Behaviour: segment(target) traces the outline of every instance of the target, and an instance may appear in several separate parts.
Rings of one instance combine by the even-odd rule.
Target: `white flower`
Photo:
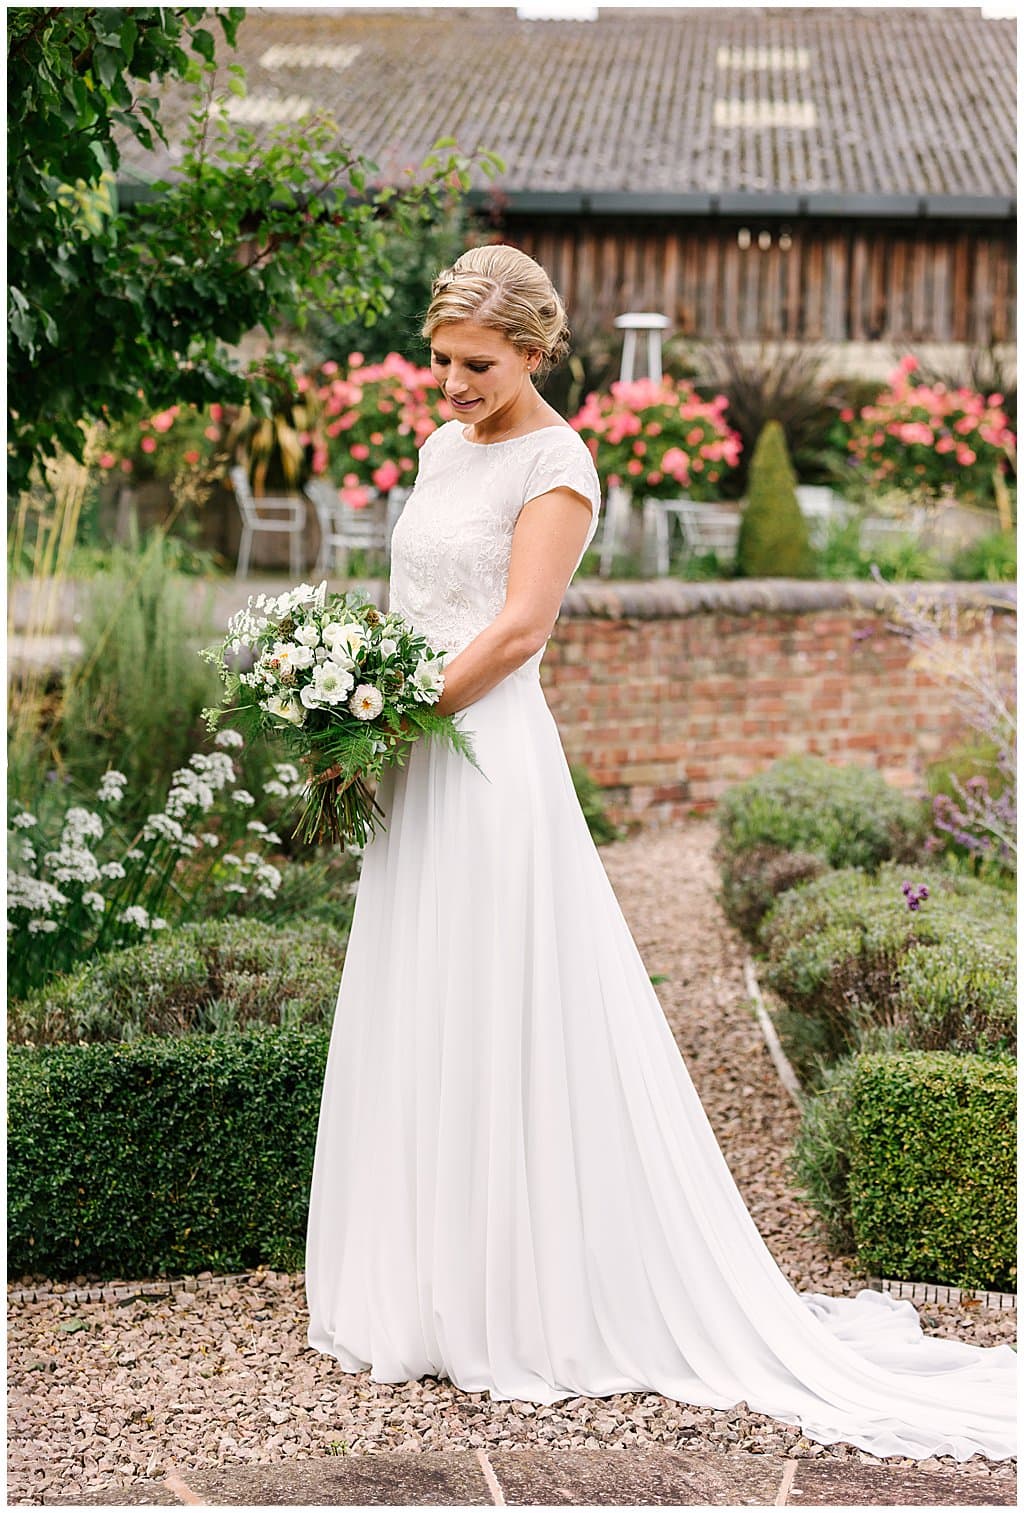
[[[103,834],[103,825],[98,815],[80,806],[72,806],[66,813],[62,833],[62,842],[66,844],[79,842],[87,838],[101,838]]]
[[[174,774],[174,778],[183,780],[189,776],[189,768],[203,775],[206,781],[219,789],[234,779],[234,766],[231,758],[222,752],[208,753],[196,752],[190,757],[188,768],[180,769]]]
[[[323,640],[335,661],[342,661],[350,665],[356,660],[366,647],[367,641],[366,634],[362,626],[355,621],[328,624],[323,631]]]
[[[262,707],[274,717],[296,725],[302,725],[305,720],[305,711],[299,700],[288,695],[274,695],[261,702]]]
[[[92,908],[98,913],[102,913],[105,908],[105,901],[101,894],[93,890],[89,890],[82,894],[82,903]]]
[[[7,872],[7,901],[10,908],[21,908],[48,913],[53,907],[68,903],[68,897],[54,886],[44,881],[25,874]]]
[[[125,870],[121,863],[113,860],[102,865],[99,870],[102,876],[112,879],[119,879],[125,877]]]
[[[215,846],[219,844],[220,838],[216,832],[202,832],[200,839],[208,846]]]
[[[142,839],[150,839],[160,836],[167,840],[180,841],[184,831],[180,823],[166,813],[150,814],[142,832]]]
[[[320,641],[320,631],[314,623],[308,623],[298,626],[294,632],[294,639],[302,645],[311,648],[317,647]]]
[[[383,637],[379,644],[379,648],[381,656],[386,659],[394,655],[397,650],[397,642],[389,637]]]
[[[38,822],[36,817],[27,811],[15,815],[10,822],[12,826],[18,828],[27,828],[37,824]]]
[[[297,767],[293,764],[285,762],[274,763],[274,770],[278,781],[285,784],[290,783],[294,784],[299,782],[299,773]]]
[[[161,917],[157,916],[150,919],[150,928],[154,930],[168,928],[167,921]]]
[[[94,882],[100,877],[100,870],[93,853],[86,848],[62,844],[58,851],[45,853],[44,861],[57,882]]]
[[[122,799],[124,786],[127,781],[126,775],[114,769],[109,769],[103,774],[97,796],[98,802],[118,802]]]
[[[47,919],[34,919],[29,920],[27,927],[29,933],[51,933],[59,927],[56,921]]]
[[[218,732],[214,738],[214,744],[219,747],[228,748],[241,748],[244,744],[244,740],[240,732],[230,729],[225,729]]]
[[[314,659],[311,647],[294,641],[276,641],[273,646],[272,659],[278,663],[278,672],[294,671],[310,666]]]
[[[364,684],[357,687],[349,702],[348,707],[355,716],[362,720],[370,720],[374,718],[381,712],[384,702],[383,697],[379,690],[371,685]]]
[[[333,705],[342,702],[351,691],[354,684],[354,675],[348,668],[333,660],[320,663],[314,673],[311,687],[313,696],[319,704]],[[307,690],[303,689],[300,695],[304,703]]]
[[[434,702],[440,697],[444,687],[444,675],[439,664],[439,659],[424,659],[419,660],[410,680],[417,699],[421,701]]]
[[[244,806],[252,806],[255,802],[253,796],[247,791],[243,789],[238,789],[232,795],[233,801]]]
[[[149,917],[145,908],[139,905],[134,905],[126,908],[117,916],[118,921],[135,925],[142,929],[149,928]]]

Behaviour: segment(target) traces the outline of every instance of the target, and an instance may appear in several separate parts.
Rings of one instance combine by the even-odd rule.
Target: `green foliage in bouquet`
[[[758,439],[750,465],[748,501],[742,515],[737,547],[737,567],[740,574],[749,577],[779,576],[786,577],[814,577],[815,571],[806,522],[801,513],[796,495],[796,481],[789,458],[783,427],[773,420],[766,423]]]
[[[424,736],[439,738],[478,766],[469,740],[450,716],[440,715],[431,707],[443,693],[443,652],[438,652],[397,613],[383,614],[361,594],[326,594],[326,579],[315,588],[305,583],[276,597],[251,595],[245,608],[232,617],[222,645],[201,650],[198,655],[216,666],[225,685],[225,704],[202,711],[210,731],[229,712],[246,738],[273,731],[295,750],[310,772],[305,808],[295,831],[306,841],[364,845],[384,816],[371,787],[391,765],[403,765],[412,741]],[[228,652],[238,654],[244,646],[253,654],[251,671],[238,671],[226,662]]]

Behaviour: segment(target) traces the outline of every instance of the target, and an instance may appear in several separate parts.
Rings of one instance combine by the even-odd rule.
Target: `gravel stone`
[[[654,1393],[570,1399],[550,1406],[489,1401],[484,1393],[462,1393],[445,1379],[377,1385],[366,1374],[350,1375],[307,1345],[303,1277],[262,1270],[247,1277],[190,1277],[174,1295],[160,1295],[167,1284],[132,1280],[118,1284],[141,1296],[81,1300],[62,1296],[90,1279],[57,1284],[26,1277],[8,1287],[48,1289],[33,1301],[8,1298],[8,1504],[38,1504],[71,1491],[90,1492],[205,1466],[403,1449],[684,1447],[722,1456],[736,1452],[910,1466],[922,1464],[899,1457],[876,1458],[850,1445],[821,1446],[743,1403],[724,1411],[683,1405]],[[714,821],[696,819],[641,834],[602,850],[602,858],[651,975],[668,1019],[740,1190],[781,1269],[796,1288],[848,1295],[866,1284],[850,1257],[830,1257],[811,1208],[795,1189],[785,1163],[800,1117],[776,1075],[748,998],[743,977],[744,942],[726,921],[715,899]],[[1016,1341],[1016,1310],[929,1302],[923,1324],[927,1333],[984,1344]],[[933,1457],[924,1467],[1013,1481],[1016,1461],[990,1462],[977,1455],[959,1467],[951,1457]]]

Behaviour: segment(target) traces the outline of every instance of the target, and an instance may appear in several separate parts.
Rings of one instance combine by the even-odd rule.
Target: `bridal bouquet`
[[[305,583],[278,596],[250,596],[246,606],[231,618],[222,644],[199,651],[200,657],[216,666],[226,687],[224,705],[201,711],[209,731],[229,712],[246,737],[271,731],[281,734],[311,772],[304,810],[294,831],[305,841],[364,844],[384,816],[371,788],[389,765],[402,765],[413,740],[423,736],[439,737],[477,765],[470,742],[451,717],[437,714],[432,708],[443,690],[443,652],[437,653],[399,614],[383,614],[361,595],[337,593],[327,596],[325,579],[315,588]],[[238,654],[245,647],[252,653],[252,670],[239,672],[226,663],[227,652]]]

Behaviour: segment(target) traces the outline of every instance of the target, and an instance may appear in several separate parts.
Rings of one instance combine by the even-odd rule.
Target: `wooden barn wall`
[[[669,315],[679,333],[706,340],[717,337],[842,341],[961,342],[981,345],[1015,341],[1015,235],[1011,226],[893,226],[839,221],[789,225],[791,243],[786,251],[779,246],[778,227],[756,222],[673,222],[569,217],[529,220],[508,215],[504,236],[534,257],[549,271],[577,325],[583,319],[604,325],[626,310],[655,310]],[[743,224],[753,233],[750,247],[741,248],[736,234]],[[756,239],[759,231],[770,230],[771,244],[762,250]]]

